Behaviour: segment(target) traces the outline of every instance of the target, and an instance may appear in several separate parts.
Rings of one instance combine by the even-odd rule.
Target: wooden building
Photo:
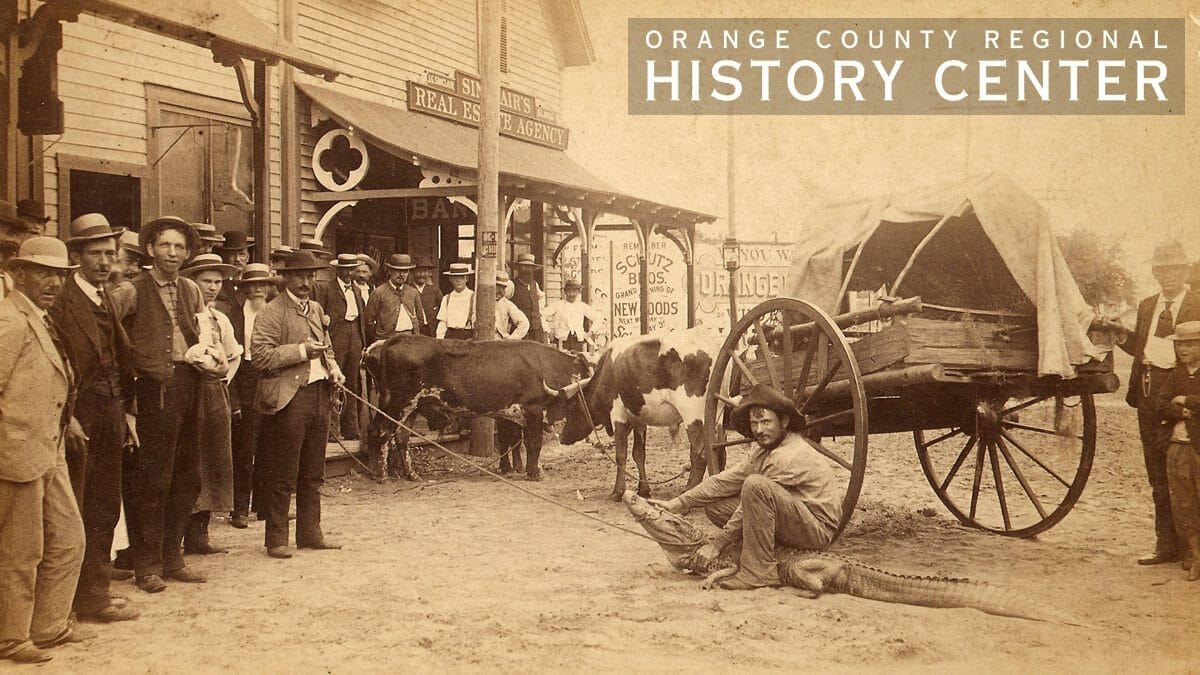
[[[260,242],[254,256],[262,260],[271,247],[315,236],[336,251],[367,251],[378,259],[399,251],[425,257],[440,267],[474,256],[477,85],[476,0],[22,0],[1,0],[0,29],[7,38],[4,200],[38,197],[59,224],[87,212],[102,211],[116,224],[132,227],[164,214],[249,232]],[[589,243],[598,213],[611,213],[626,218],[641,242],[666,235],[682,249],[690,271],[696,224],[713,217],[620,193],[586,170],[587,160],[569,155],[570,130],[560,121],[563,68],[589,65],[594,57],[578,0],[488,0],[502,3],[501,48],[503,90],[500,164],[504,222],[495,254],[503,260],[529,250],[543,260],[569,235]],[[551,265],[544,281],[552,292],[560,281]],[[589,272],[585,257],[581,272],[586,290]]]

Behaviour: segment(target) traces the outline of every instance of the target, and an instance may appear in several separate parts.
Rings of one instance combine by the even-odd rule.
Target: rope
[[[561,503],[526,488],[500,475],[493,472],[487,468],[448,448],[439,442],[400,422],[364,398],[349,390],[343,385],[337,383],[336,388],[344,390],[346,394],[357,399],[390,422],[405,430],[410,434],[450,455],[475,469],[520,491],[555,506],[597,522],[607,527],[653,541],[658,542],[654,538],[642,532],[611,523],[591,514]]]

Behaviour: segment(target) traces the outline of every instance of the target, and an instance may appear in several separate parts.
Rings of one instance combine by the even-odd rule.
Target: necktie
[[[1170,336],[1174,331],[1174,318],[1171,309],[1173,302],[1172,300],[1165,300],[1163,309],[1158,317],[1155,332],[1155,337],[1164,338]]]
[[[355,321],[359,315],[359,297],[356,289],[353,284],[349,284],[343,287],[343,295],[347,305],[345,316],[345,320],[349,322]]]

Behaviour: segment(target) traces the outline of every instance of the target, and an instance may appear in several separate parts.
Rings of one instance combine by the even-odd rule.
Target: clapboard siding
[[[57,164],[53,158],[60,153],[144,165],[154,161],[147,157],[147,113],[146,84],[155,84],[241,104],[235,71],[214,62],[210,50],[82,13],[78,21],[63,23],[63,47],[59,54],[59,93],[65,107],[65,130],[61,137],[44,137],[44,199],[48,213],[56,213],[58,200]],[[272,124],[269,142],[271,156],[272,222],[277,228],[279,221],[280,148],[278,119],[279,99],[277,69],[271,69]],[[273,28],[277,23],[276,0],[240,0],[258,20]],[[143,205],[145,216],[153,215],[154,205]]]

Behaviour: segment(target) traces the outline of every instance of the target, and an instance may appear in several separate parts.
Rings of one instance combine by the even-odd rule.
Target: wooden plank
[[[1003,324],[969,321],[943,321],[909,317],[899,323],[907,327],[910,345],[906,363],[912,364],[931,363],[941,364],[948,369],[1036,371],[1038,358],[1037,336],[1035,330],[1011,334],[1002,334]]]
[[[879,332],[865,336],[851,344],[851,350],[859,365],[860,373],[864,375],[882,370],[905,360],[909,346],[907,331],[901,326],[890,326]],[[800,379],[804,374],[803,369],[808,343],[797,340],[794,345],[796,351],[793,355],[790,371],[794,386],[800,387]],[[834,356],[833,346],[826,344],[825,358],[814,359],[814,365],[808,372],[803,385],[808,386],[814,385],[824,375],[825,367],[818,367],[820,363],[828,363]],[[768,377],[769,369],[762,359],[755,359],[747,362],[748,369],[761,381],[771,381]],[[834,378],[834,381],[846,379],[846,372],[843,367]],[[778,355],[774,357],[782,364],[782,357]]]

